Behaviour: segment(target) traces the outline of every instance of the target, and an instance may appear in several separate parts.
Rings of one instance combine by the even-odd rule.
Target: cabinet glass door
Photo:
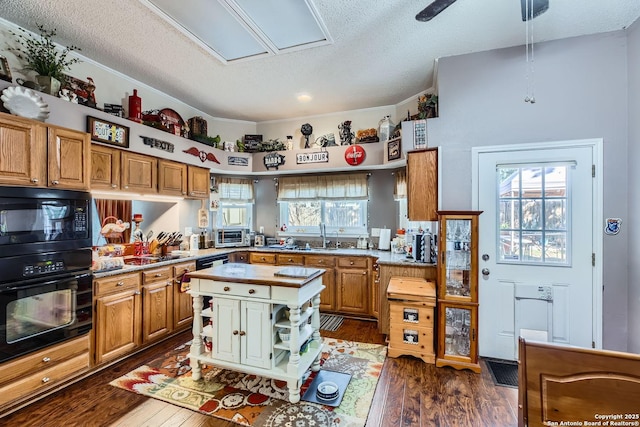
[[[443,260],[445,273],[446,287],[445,286],[446,297],[453,296],[458,296],[471,298],[472,286],[471,282],[472,254],[472,238],[476,238],[472,234],[472,219],[445,219],[445,255]]]
[[[470,309],[451,307],[445,307],[445,345],[444,352],[445,356],[453,356],[470,357],[472,336],[471,337],[472,324],[471,326],[472,314]]]

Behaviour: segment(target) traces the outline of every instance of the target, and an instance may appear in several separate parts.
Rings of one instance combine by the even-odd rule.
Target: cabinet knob
[[[246,332],[244,331],[240,331],[239,334],[241,336],[245,336],[246,334]]]
[[[47,383],[51,380],[50,379],[49,377],[45,377],[43,378],[42,379],[42,383]]]
[[[112,184],[111,187],[113,188],[117,188],[117,185],[116,184]]]
[[[230,291],[230,287],[226,286],[222,289],[226,292]]]
[[[52,183],[54,185],[58,185],[59,183],[59,181],[57,180],[53,180]]]
[[[126,189],[127,189],[130,187],[127,185],[123,187]]]
[[[142,293],[140,291],[136,291],[135,293],[134,291],[134,295],[139,295]]]
[[[324,260],[320,259],[322,260],[319,260],[319,263],[322,264],[324,263]]]
[[[167,287],[172,286],[172,282],[171,281],[167,281],[166,284]]]
[[[31,181],[33,183],[38,183],[39,179],[37,178],[32,178]]]
[[[352,261],[350,261],[350,265],[354,265],[354,262]]]
[[[254,294],[256,291],[254,289],[250,289],[249,292],[249,294]]]
[[[157,273],[156,272],[155,277],[162,277],[162,274],[161,273]]]
[[[119,282],[117,282],[116,285],[117,286],[119,287],[124,286],[125,283],[121,281]]]
[[[266,258],[265,257],[261,257],[262,262],[263,261],[266,261]]]
[[[47,363],[51,361],[51,358],[49,357],[44,357],[42,360],[43,363]]]
[[[294,259],[290,258],[289,257],[288,262],[293,262],[293,260]]]
[[[367,275],[367,273],[368,272],[364,271],[363,270],[362,275]]]
[[[239,333],[239,331],[237,330],[235,330],[231,333],[234,335],[238,335]]]

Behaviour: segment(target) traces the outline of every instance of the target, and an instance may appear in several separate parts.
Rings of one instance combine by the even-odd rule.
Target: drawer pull
[[[235,330],[231,333],[234,335],[238,335],[239,333],[239,331],[237,330]]]
[[[117,185],[116,184],[112,184],[111,187],[113,188],[117,188]]]
[[[319,260],[319,263],[322,264],[324,263],[324,260],[320,259],[322,260]]]
[[[157,273],[156,272],[155,277],[162,277],[162,273]]]
[[[352,261],[350,261],[350,265],[354,265],[354,262]]]
[[[49,357],[44,357],[42,360],[43,363],[47,363],[51,361],[51,358]]]
[[[118,283],[117,281],[116,286],[120,287],[125,285],[125,283],[121,281],[119,282]]]
[[[167,287],[172,286],[172,282],[171,281],[167,281],[166,284]]]
[[[289,257],[288,262],[293,262],[293,260],[294,259],[290,258]]]
[[[134,295],[141,295],[141,292],[140,291],[136,291],[135,290]]]
[[[38,183],[39,179],[37,178],[32,178],[31,181],[33,183]]]
[[[59,185],[59,181],[57,180],[52,180],[52,184],[55,185]]]
[[[51,380],[50,379],[49,377],[45,377],[43,378],[42,379],[42,383],[47,383]]]
[[[230,287],[226,286],[222,289],[226,292],[229,292],[230,291]]]
[[[365,271],[363,271],[362,275],[366,275],[368,273]]]
[[[261,257],[262,262],[263,261],[266,261],[266,258],[265,257]]]
[[[253,294],[257,291],[253,290],[255,289],[251,289],[247,292],[249,292],[249,294]]]

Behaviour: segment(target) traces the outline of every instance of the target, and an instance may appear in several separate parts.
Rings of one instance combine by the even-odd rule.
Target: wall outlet
[[[185,236],[189,236],[193,234],[193,232],[192,227],[185,227],[185,231],[184,234]]]

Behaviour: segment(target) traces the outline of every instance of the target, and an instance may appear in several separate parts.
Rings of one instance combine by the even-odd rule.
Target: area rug
[[[337,331],[340,327],[344,321],[344,317],[337,315],[321,314],[320,319],[320,329],[330,331]]]
[[[191,370],[187,356],[190,343],[186,343],[168,352],[163,356],[154,360],[111,382],[110,385],[242,425],[261,427],[293,426],[297,427],[316,426],[364,427],[387,352],[387,346],[324,338],[321,362],[321,369],[348,373],[352,376],[340,405],[333,407],[304,401],[294,404],[288,401],[288,390],[285,382],[208,366],[202,369],[203,380],[195,381],[191,379]],[[306,391],[316,374],[308,370],[302,383],[301,396]]]
[[[511,361],[492,359],[485,359],[490,372],[495,384],[500,386],[504,386],[518,388],[518,366],[517,362]]]

